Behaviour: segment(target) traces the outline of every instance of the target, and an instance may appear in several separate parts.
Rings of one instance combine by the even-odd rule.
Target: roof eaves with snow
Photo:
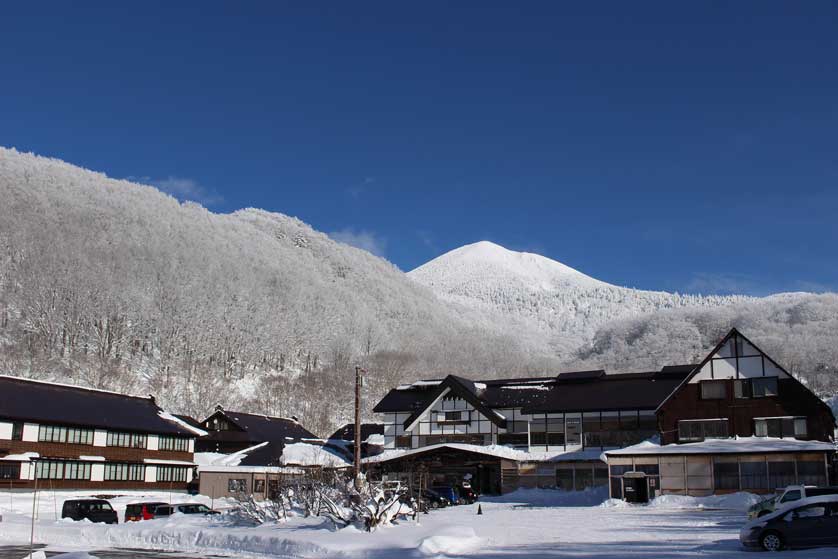
[[[610,457],[650,455],[683,455],[706,454],[756,454],[802,452],[835,452],[834,444],[820,441],[807,441],[784,438],[758,437],[735,437],[726,439],[709,439],[701,442],[689,443],[676,443],[662,446],[656,439],[648,440],[626,448],[604,451],[603,455]]]

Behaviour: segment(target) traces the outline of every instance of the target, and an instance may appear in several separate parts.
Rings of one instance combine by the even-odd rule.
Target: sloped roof
[[[506,428],[506,420],[503,416],[492,410],[492,406],[482,399],[482,394],[487,386],[483,383],[477,383],[465,378],[449,374],[435,389],[426,394],[425,398],[418,406],[414,406],[414,410],[404,423],[405,429],[414,422],[440,397],[447,391],[451,391],[461,397],[476,410],[501,428]]]
[[[315,435],[306,429],[297,421],[291,418],[281,418],[220,409],[205,420],[205,422],[217,414],[221,414],[243,430],[244,435],[236,438],[255,442],[276,441],[283,442],[287,439],[295,440],[306,439],[316,439]],[[217,433],[223,434],[228,432],[210,432],[210,438]]]
[[[391,390],[374,408],[374,412],[409,412],[412,420],[432,403],[444,388],[457,386],[463,397],[478,400],[482,408],[497,409],[519,407],[526,413],[540,413],[569,411],[635,409],[655,409],[681,382],[696,366],[690,365],[665,366],[661,371],[623,374],[606,374],[603,370],[571,372],[545,377],[476,381],[450,376],[438,383],[416,383]]]
[[[347,423],[336,430],[329,438],[329,440],[337,440],[354,442],[355,427],[354,423]],[[361,441],[365,443],[371,435],[384,435],[384,425],[380,423],[361,423]]]
[[[540,402],[522,407],[523,413],[543,413],[555,411],[572,412],[591,410],[601,411],[655,409],[670,393],[678,387],[687,374],[681,371],[675,372],[661,372],[656,372],[625,374],[605,375],[583,381],[577,379],[567,382],[557,381]]]
[[[138,432],[196,437],[194,433],[179,423],[161,417],[161,410],[151,397],[130,396],[107,391],[0,375],[0,418],[8,420]]]

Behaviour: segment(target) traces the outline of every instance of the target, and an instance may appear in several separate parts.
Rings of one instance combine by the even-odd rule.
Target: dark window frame
[[[724,380],[713,379],[711,380],[703,380],[699,382],[700,399],[705,400],[726,400],[728,396],[728,381]],[[721,386],[723,394],[720,396],[710,396],[705,392],[705,388],[708,388],[712,386]]]

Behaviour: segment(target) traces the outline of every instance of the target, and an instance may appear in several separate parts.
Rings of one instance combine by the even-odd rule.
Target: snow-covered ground
[[[334,531],[327,522],[314,518],[294,518],[283,524],[250,527],[233,524],[228,518],[181,517],[109,526],[55,520],[44,514],[36,527],[36,540],[61,551],[80,551],[119,547],[221,554],[237,557],[362,558],[374,559],[440,557],[469,557],[491,559],[506,557],[551,558],[555,557],[632,558],[754,557],[739,546],[738,531],[745,520],[743,509],[756,497],[742,494],[719,498],[701,499],[680,497],[660,499],[651,506],[637,506],[603,500],[603,492],[566,493],[546,490],[523,490],[506,496],[484,499],[480,504],[483,515],[477,515],[478,504],[440,510],[369,534],[351,527]],[[15,512],[3,511],[4,520],[0,525],[0,545],[28,542],[30,520],[22,506],[15,506]],[[782,552],[783,557],[820,558],[835,557],[835,549]],[[123,509],[131,497],[121,497],[114,504]]]

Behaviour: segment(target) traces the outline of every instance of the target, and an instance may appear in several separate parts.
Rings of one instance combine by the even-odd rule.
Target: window
[[[776,377],[758,377],[758,378],[751,378],[752,394],[754,398],[777,396],[778,394],[778,381]]]
[[[792,511],[793,518],[820,518],[825,516],[827,508],[826,504],[812,504],[798,508]]]
[[[93,429],[88,429],[70,428],[61,426],[43,425],[39,425],[38,441],[42,442],[80,444],[91,445],[93,442]]]
[[[395,438],[395,448],[411,448],[411,435],[400,435]]]
[[[162,451],[174,451],[187,452],[189,447],[189,440],[188,438],[173,436],[160,436],[159,439],[158,449]]]
[[[62,443],[66,441],[66,428],[46,425],[40,425],[39,427],[38,442],[53,442]]]
[[[797,461],[798,484],[804,485],[825,486],[827,481],[824,461]]]
[[[784,494],[780,502],[784,503],[801,500],[801,490],[790,490]]]
[[[563,444],[565,441],[567,445],[577,445],[581,444],[581,418],[568,418],[565,425],[566,437],[563,435]],[[550,437],[548,437],[548,443],[551,444],[562,444],[560,443],[550,443]]]
[[[66,461],[45,460],[36,462],[36,477],[39,479],[54,479],[59,480],[63,479],[74,480],[89,480],[91,476],[91,464],[89,463]]]
[[[14,463],[4,464],[0,463],[0,480],[5,480],[20,479],[20,463]]]
[[[736,462],[714,462],[713,470],[714,474],[714,488],[718,490],[738,490],[740,485],[739,474],[739,464]]]
[[[752,387],[750,379],[742,379],[734,381],[734,394],[735,398],[740,399],[746,399],[752,397]]]
[[[120,432],[109,432],[107,433],[106,444],[107,446],[145,449],[147,446],[147,435],[134,433]]]
[[[775,418],[755,418],[754,423],[754,430],[755,436],[762,437],[787,438],[805,438],[807,435],[807,421],[805,417],[777,417]]]
[[[768,462],[769,482],[769,488],[783,488],[796,483],[795,474],[795,466],[794,462]]]
[[[572,469],[556,469],[556,484],[558,488],[563,490],[570,491],[574,490],[574,478]]]
[[[710,438],[724,438],[728,437],[728,421],[726,417],[722,419],[698,420],[680,420],[678,423],[679,442],[700,441]]]
[[[438,422],[458,422],[463,420],[462,411],[449,411],[438,414],[437,419]]]
[[[498,445],[517,446],[521,446],[526,447],[528,444],[528,433],[502,433],[498,435]]]
[[[758,489],[769,489],[767,477],[767,467],[765,462],[740,462],[741,478],[741,490]]]
[[[12,440],[18,441],[22,440],[23,434],[23,422],[14,422],[12,426]]]
[[[145,465],[141,464],[113,463],[105,463],[104,481],[145,481]]]
[[[574,486],[575,490],[580,491],[594,486],[593,468],[582,467],[575,469],[575,482]]]
[[[264,493],[265,489],[265,480],[263,479],[258,479],[254,481],[254,492],[257,493]]]
[[[228,491],[232,493],[241,492],[246,491],[247,484],[245,479],[228,479]]]
[[[726,399],[727,395],[727,382],[723,380],[713,380],[709,381],[700,381],[701,395],[701,399],[709,400],[712,399]]]
[[[157,466],[156,481],[161,482],[187,482],[188,467],[176,466]]]
[[[207,422],[207,428],[212,431],[225,431],[232,430],[228,422],[222,419],[216,417]]]

